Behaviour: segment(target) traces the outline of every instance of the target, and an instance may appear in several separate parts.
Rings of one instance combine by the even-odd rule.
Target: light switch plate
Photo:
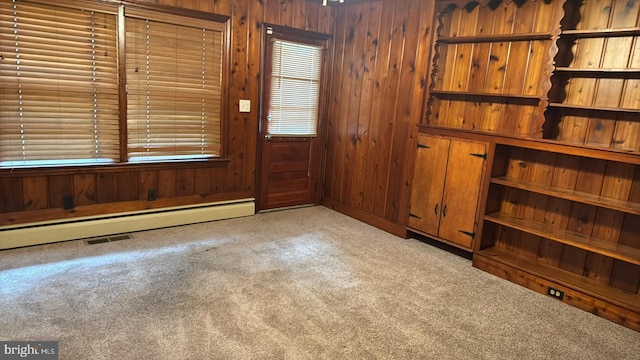
[[[246,99],[243,99],[239,100],[239,111],[242,112],[250,112],[251,102],[251,101]]]

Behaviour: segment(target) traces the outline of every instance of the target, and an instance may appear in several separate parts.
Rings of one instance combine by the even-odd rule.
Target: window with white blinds
[[[0,5],[0,166],[7,167],[26,165],[45,165],[110,162],[119,160],[119,150],[116,15],[95,10],[91,11],[24,1],[1,0]]]
[[[271,93],[268,133],[275,135],[304,136],[317,136],[319,97],[321,75],[322,47],[277,39],[272,39],[272,50]]]
[[[126,13],[126,50],[128,154],[130,161],[136,161],[220,156],[222,79],[223,29],[220,23],[183,21],[186,25],[170,23],[168,17],[150,18],[150,14],[141,13]]]
[[[220,157],[221,153],[223,56],[224,52],[225,24],[203,13],[201,17],[189,17],[173,14],[166,7],[157,11],[133,5],[79,0],[0,0],[0,168],[27,166],[57,166],[135,161],[183,160]],[[126,81],[126,92],[120,85],[120,80]]]

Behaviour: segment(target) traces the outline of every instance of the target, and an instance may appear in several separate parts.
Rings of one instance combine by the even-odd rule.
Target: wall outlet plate
[[[562,291],[552,287],[548,287],[547,291],[547,295],[551,296],[559,300],[563,300],[564,295],[564,291]]]
[[[239,111],[242,112],[250,112],[251,105],[251,101],[246,99],[243,99],[239,100]]]
[[[154,189],[148,189],[147,196],[148,194],[147,199],[148,201],[152,201],[156,200],[157,196],[157,191]]]

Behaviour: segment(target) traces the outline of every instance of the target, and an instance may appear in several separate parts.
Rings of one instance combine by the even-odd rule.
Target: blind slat
[[[0,22],[3,30],[0,34],[4,59],[0,68],[0,74],[3,80],[0,84],[0,125],[2,129],[0,136],[0,165],[27,164],[31,165],[76,162],[112,161],[119,157],[118,105],[116,22],[116,15],[26,1],[13,2],[4,0],[0,2]],[[11,25],[10,32],[5,25]]]
[[[96,11],[86,10],[93,7],[90,1],[59,0],[60,5],[38,0],[0,0],[0,50],[4,56],[0,69],[0,166],[43,165],[114,162],[119,160],[119,141],[126,141],[130,160],[219,156],[221,151],[222,76],[224,23],[157,13],[125,6],[125,44],[127,95],[127,139],[119,139],[120,95],[118,82],[116,5],[96,5]]]
[[[130,159],[180,156],[190,153],[206,156],[220,156],[220,131],[222,51],[220,32],[166,23],[156,20],[146,20],[127,17],[126,29],[127,39],[126,55],[127,59],[128,107],[128,153]]]

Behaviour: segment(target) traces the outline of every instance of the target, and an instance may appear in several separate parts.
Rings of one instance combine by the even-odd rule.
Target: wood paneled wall
[[[256,154],[258,121],[260,54],[260,30],[258,24],[264,22],[324,33],[331,33],[336,7],[322,7],[320,3],[300,0],[147,0],[144,2],[215,13],[231,17],[229,87],[227,93],[228,108],[226,137],[228,161],[207,163],[187,163],[180,165],[147,165],[53,169],[0,170],[0,226],[21,223],[136,210],[251,197],[255,195]],[[252,100],[252,113],[238,113],[239,98]],[[74,210],[63,210],[63,200],[64,196],[73,196],[75,205]],[[154,201],[147,201],[147,189],[156,189],[158,198]]]
[[[326,205],[401,236],[406,234],[405,227],[408,217],[409,191],[419,123],[427,80],[434,1],[414,0],[383,0],[353,4],[336,13],[334,36],[335,45],[328,121],[325,160],[325,173],[322,202]]]

